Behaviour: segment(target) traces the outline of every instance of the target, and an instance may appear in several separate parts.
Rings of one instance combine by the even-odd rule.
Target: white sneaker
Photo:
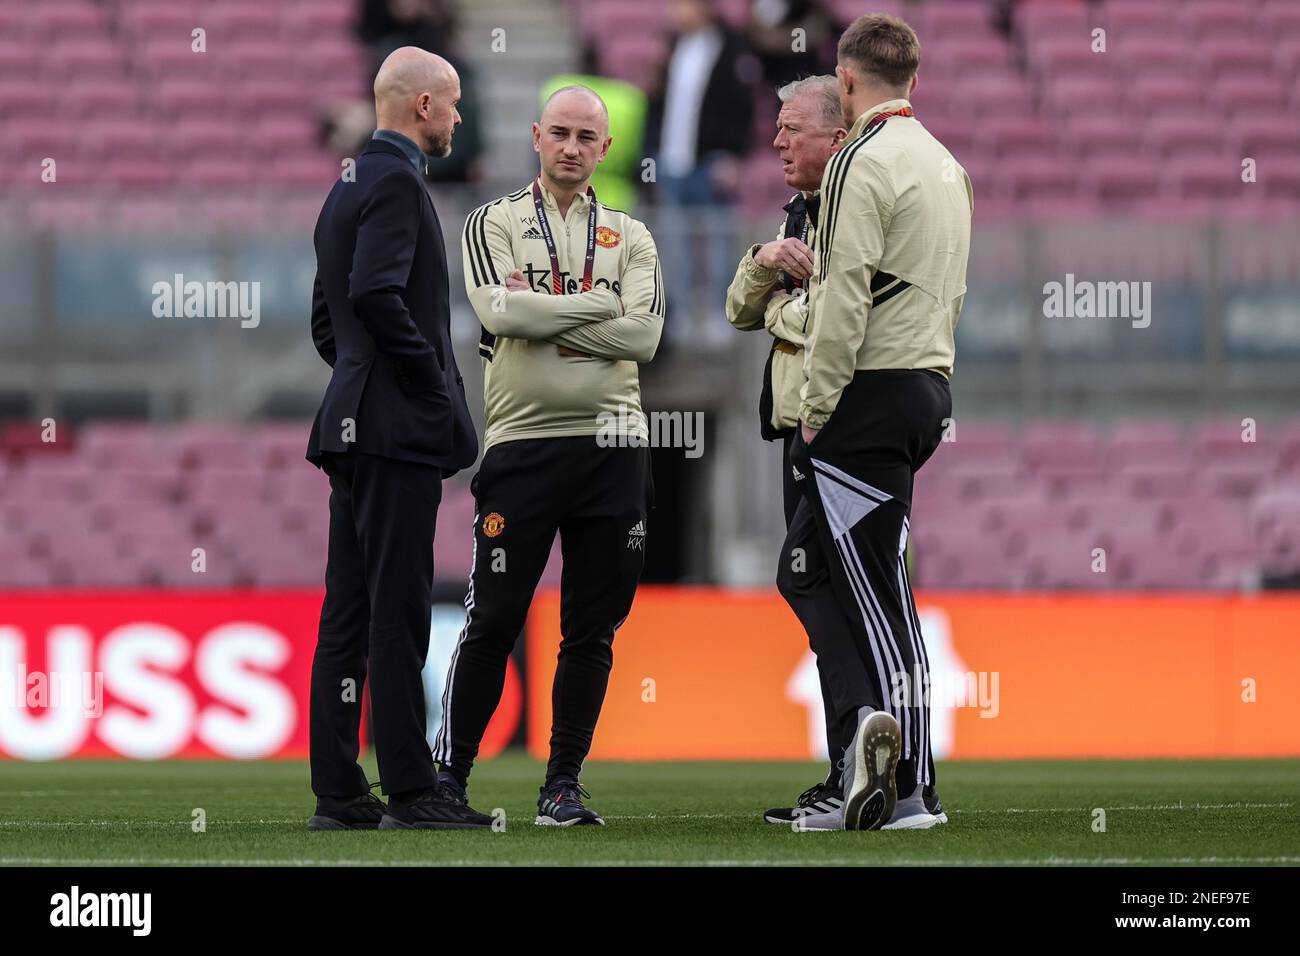
[[[897,801],[895,782],[895,771],[901,751],[901,733],[897,720],[884,711],[868,711],[860,721],[846,756],[843,776],[844,808],[844,830],[874,830],[892,819]]]
[[[926,808],[919,786],[912,796],[898,802],[890,819],[879,829],[886,830],[927,829],[947,821],[946,814],[934,815]]]

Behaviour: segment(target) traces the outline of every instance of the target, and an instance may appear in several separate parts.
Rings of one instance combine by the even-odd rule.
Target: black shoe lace
[[[591,795],[587,792],[583,786],[577,783],[566,783],[558,786],[551,791],[553,800],[557,803],[575,802],[581,805],[582,799],[591,799]]]
[[[465,792],[458,787],[444,781],[440,781],[435,784],[435,792],[443,799],[457,805],[467,805],[467,796]]]

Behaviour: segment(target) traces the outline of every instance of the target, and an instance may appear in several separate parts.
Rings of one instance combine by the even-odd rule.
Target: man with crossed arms
[[[443,697],[443,721],[434,749],[442,783],[463,793],[485,728],[500,699],[508,655],[518,636],[558,531],[563,557],[560,620],[562,638],[553,686],[551,753],[534,823],[547,826],[602,825],[601,815],[584,805],[579,775],[591,745],[611,666],[613,635],[629,613],[645,558],[646,516],[652,501],[648,433],[640,404],[638,364],[652,360],[662,332],[665,298],[655,243],[644,224],[599,202],[588,182],[611,145],[605,103],[589,88],[571,85],[550,96],[532,133],[541,171],[528,185],[469,214],[462,239],[467,294],[483,328],[479,347],[485,370],[486,452],[473,484],[477,507],[467,622],[454,651]],[[628,422],[626,433],[610,435],[609,422]]]

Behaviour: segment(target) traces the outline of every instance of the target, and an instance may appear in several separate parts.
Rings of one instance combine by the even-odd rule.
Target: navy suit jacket
[[[346,453],[353,451],[440,467],[446,476],[474,463],[479,451],[450,337],[449,281],[445,248],[438,218],[419,174],[397,145],[373,139],[357,159],[355,182],[336,181],[323,206],[314,233],[317,267],[311,314],[312,337],[318,353],[334,369],[311,431],[307,459],[320,465],[323,452]],[[349,436],[346,419],[355,423]]]

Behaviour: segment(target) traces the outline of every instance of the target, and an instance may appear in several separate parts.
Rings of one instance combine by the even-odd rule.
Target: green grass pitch
[[[822,773],[818,765],[797,763],[591,763],[583,775],[594,806],[607,817],[607,826],[556,830],[532,825],[541,765],[513,753],[480,765],[472,780],[471,802],[483,812],[505,809],[506,831],[308,833],[304,825],[313,808],[305,762],[241,763],[184,761],[148,764],[119,761],[0,765],[0,865],[424,865],[465,864],[760,865],[766,864],[1059,865],[1294,865],[1300,862],[1300,829],[1295,822],[1300,784],[1300,760],[1210,761],[952,762],[939,766],[940,791],[951,823],[924,832],[800,833],[761,822],[761,810],[788,802]],[[196,807],[206,813],[206,832],[191,829]],[[1105,809],[1105,832],[1094,832],[1095,808]]]

